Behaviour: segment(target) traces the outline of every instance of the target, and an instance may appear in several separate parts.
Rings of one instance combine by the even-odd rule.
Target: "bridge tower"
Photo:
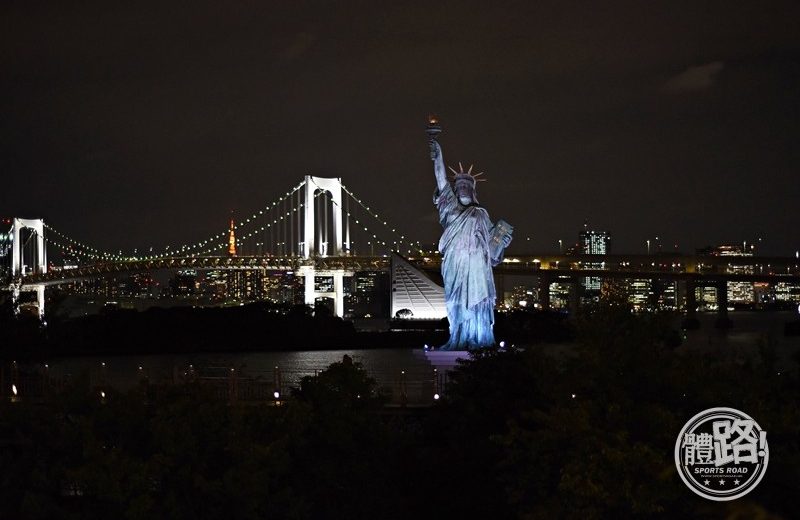
[[[12,292],[12,301],[15,314],[19,312],[18,304],[20,292],[36,292],[39,318],[44,316],[45,305],[44,294],[44,285],[40,284],[28,285],[24,283],[24,277],[29,274],[43,274],[47,272],[46,249],[44,239],[44,224],[43,219],[33,219],[13,218],[10,232],[11,252],[11,283],[9,288]],[[30,229],[33,233],[31,238],[35,239],[34,258],[30,259],[32,263],[30,271],[25,261],[23,248],[24,244],[21,240],[23,229]]]
[[[308,259],[314,256],[341,256],[350,250],[349,237],[343,241],[342,225],[343,221],[342,208],[342,191],[341,178],[325,178],[308,175],[304,177],[306,186],[304,208],[304,234],[302,238],[304,258]],[[317,190],[330,193],[332,205],[333,242],[333,250],[329,250],[327,243],[316,244],[316,234],[315,203]]]
[[[14,218],[12,222],[11,238],[12,246],[12,277],[16,278],[26,274],[26,266],[23,261],[23,253],[21,239],[21,233],[23,229],[31,229],[35,235],[36,241],[35,255],[37,260],[35,268],[37,273],[46,273],[47,269],[46,256],[46,252],[44,240],[44,224],[43,219],[30,219]]]
[[[342,191],[341,178],[326,178],[307,175],[305,179],[304,230],[301,239],[303,259],[312,260],[317,257],[342,256],[350,251],[349,236],[343,237],[342,225],[343,221]],[[304,301],[306,305],[315,305],[317,297],[328,297],[334,300],[334,312],[336,316],[342,317],[344,312],[344,286],[343,279],[345,275],[353,275],[341,269],[318,271],[311,261],[299,268],[299,273],[304,279]],[[318,191],[329,192],[332,205],[332,224],[333,238],[332,249],[326,241],[317,243],[317,222],[315,209],[316,195]],[[317,292],[316,276],[325,276],[333,278],[333,290],[328,292]]]

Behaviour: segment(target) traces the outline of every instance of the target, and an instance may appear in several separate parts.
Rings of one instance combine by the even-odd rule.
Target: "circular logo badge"
[[[750,416],[736,409],[719,407],[708,409],[692,417],[685,425],[678,436],[675,447],[675,461],[680,477],[691,490],[705,498],[717,501],[726,501],[738,498],[748,493],[760,482],[767,468],[769,453],[765,432]]]

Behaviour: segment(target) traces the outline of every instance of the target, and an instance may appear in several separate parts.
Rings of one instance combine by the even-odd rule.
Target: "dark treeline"
[[[283,406],[232,406],[211,397],[204,386],[142,387],[125,394],[108,393],[104,402],[84,383],[76,382],[55,401],[42,406],[21,401],[0,406],[0,518],[289,518],[293,519],[352,518],[790,518],[796,516],[796,493],[800,475],[800,385],[796,370],[779,374],[772,344],[761,344],[756,358],[734,362],[720,355],[682,352],[671,347],[660,317],[632,315],[625,307],[604,306],[587,310],[575,326],[577,348],[569,355],[555,355],[543,347],[486,351],[456,370],[440,404],[417,413],[399,413],[385,408],[375,384],[356,363],[336,363],[316,378],[306,378]],[[731,503],[710,502],[694,495],[677,476],[673,452],[677,435],[686,420],[705,408],[728,405],[751,414],[768,433],[771,458],[764,479],[750,494]]]
[[[386,346],[388,341],[376,342],[375,334],[357,332],[352,323],[331,315],[324,306],[315,311],[304,305],[289,306],[260,302],[234,307],[190,307],[152,308],[142,312],[124,309],[110,309],[98,314],[72,318],[48,317],[47,326],[43,327],[33,318],[12,319],[7,316],[3,325],[9,343],[3,354],[18,356],[33,352],[44,355],[92,354],[97,353],[126,354],[266,350],[319,349],[354,347],[368,348],[378,344]],[[430,331],[417,338],[408,338],[414,334],[406,334],[407,339],[416,339],[421,346],[429,336],[433,339],[442,332]]]
[[[49,314],[46,328],[34,317],[13,318],[10,309],[0,309],[4,346],[0,351],[0,356],[13,357],[88,354],[190,353],[216,351],[230,351],[399,347],[420,348],[425,344],[440,345],[447,341],[447,321],[427,323],[424,328],[410,322],[396,321],[393,331],[358,331],[351,322],[332,315],[326,307],[294,306],[259,302],[235,307],[188,307],[152,308],[142,312],[124,309],[108,309],[99,314],[69,318],[62,317],[55,311]],[[563,314],[517,311],[509,314],[498,314],[496,330],[499,338],[527,344],[566,341],[573,337],[573,330]]]

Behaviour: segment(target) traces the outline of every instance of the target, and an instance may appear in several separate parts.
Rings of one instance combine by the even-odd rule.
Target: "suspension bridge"
[[[113,252],[91,246],[39,219],[10,218],[3,222],[10,227],[6,233],[0,233],[0,252],[6,288],[17,302],[22,292],[35,292],[39,315],[44,316],[44,287],[108,274],[174,269],[218,270],[240,269],[291,271],[304,279],[305,302],[312,305],[318,297],[330,297],[334,302],[334,312],[341,317],[343,310],[343,278],[361,270],[388,269],[388,252],[424,253],[422,244],[406,237],[344,185],[339,178],[324,178],[309,175],[280,197],[237,223],[231,222],[230,228],[194,243],[166,246],[155,253],[151,247],[146,254]],[[49,247],[57,248],[64,258],[74,259],[70,267],[54,267],[47,262]],[[333,278],[333,290],[322,292],[316,290],[315,277]]]
[[[0,280],[3,288],[11,292],[15,310],[21,293],[35,293],[38,315],[43,318],[45,310],[44,287],[116,273],[133,273],[172,269],[289,271],[303,279],[305,304],[312,304],[321,297],[333,299],[335,315],[343,316],[344,278],[360,271],[382,270],[391,272],[391,317],[400,309],[409,309],[416,318],[441,318],[446,315],[443,288],[433,282],[424,272],[438,270],[440,263],[438,252],[401,232],[343,184],[340,178],[323,178],[309,175],[277,199],[218,233],[193,243],[135,250],[131,253],[113,252],[91,246],[41,219],[10,218],[3,221],[7,231],[0,228]],[[576,304],[577,285],[586,276],[675,281],[683,285],[682,307],[690,316],[695,310],[694,288],[711,286],[717,289],[721,317],[726,318],[725,284],[732,281],[800,284],[800,260],[795,257],[739,257],[691,256],[676,254],[644,255],[581,255],[525,254],[507,256],[494,272],[499,278],[498,294],[503,295],[503,278],[507,275],[531,275],[539,278],[539,307],[547,309],[550,303],[550,287],[554,282],[570,285],[571,308]],[[68,262],[62,268],[48,264],[48,248],[56,248]],[[333,279],[323,292],[319,291],[318,276]]]

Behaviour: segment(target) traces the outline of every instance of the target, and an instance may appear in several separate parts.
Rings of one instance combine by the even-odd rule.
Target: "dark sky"
[[[645,241],[658,235],[686,252],[707,244],[763,240],[762,253],[789,254],[800,248],[797,175],[800,150],[800,2],[745,2],[741,8],[729,1],[531,2],[444,1],[402,2],[208,2],[8,1],[0,3],[0,215],[38,217],[86,242],[110,249],[155,246],[196,241],[224,229],[231,208],[248,215],[299,182],[304,174],[338,177],[409,235],[432,242],[440,233],[430,198],[435,184],[423,129],[428,112],[438,113],[446,130],[440,139],[447,163],[475,163],[490,181],[479,185],[479,197],[494,219],[503,217],[517,227],[512,250],[555,251],[558,239],[574,242],[584,220],[612,233],[616,252],[645,251]]]

